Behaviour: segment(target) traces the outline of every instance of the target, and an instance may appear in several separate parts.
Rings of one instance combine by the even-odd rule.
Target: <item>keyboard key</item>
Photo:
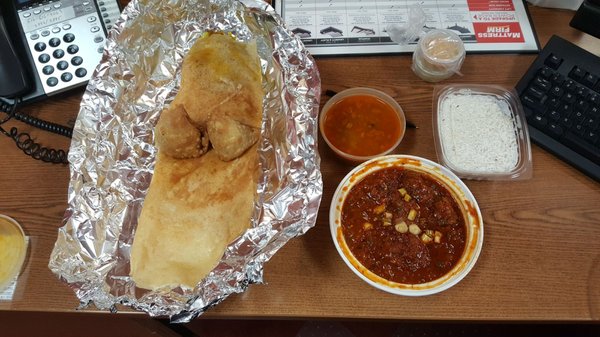
[[[574,67],[573,67],[569,74],[569,77],[574,79],[579,82],[580,81],[582,80],[586,73],[585,70],[583,70],[580,68],[576,66]]]
[[[551,55],[547,57],[544,63],[549,67],[555,70],[560,66],[563,61],[563,59],[553,54],[549,54]]]
[[[553,122],[548,124],[546,129],[551,137],[557,138],[557,139],[561,137],[564,132],[564,129],[558,124]]]
[[[571,117],[567,116],[563,116],[560,120],[560,124],[564,126],[565,127],[570,128],[573,124],[574,126],[573,119]]]
[[[594,131],[589,131],[584,134],[583,138],[590,143],[595,144],[599,143],[598,142],[599,136],[598,132]]]
[[[553,74],[553,70],[546,66],[545,66],[541,68],[538,73],[541,77],[545,79],[549,79]]]
[[[545,104],[550,108],[556,108],[558,107],[560,103],[560,99],[557,97],[550,97],[546,102]]]
[[[576,111],[573,115],[574,118],[579,122],[583,121],[585,119],[586,115],[581,111]]]
[[[551,79],[550,79],[552,83],[558,86],[562,85],[564,83],[565,79],[563,75],[559,73],[554,73],[556,74],[552,75]]]
[[[540,102],[545,95],[545,92],[541,90],[536,86],[532,86],[527,90],[527,94],[532,97],[538,100]]]
[[[572,92],[576,90],[576,83],[572,80],[569,79],[564,82],[562,86],[565,91],[567,91]]]
[[[537,112],[543,114],[546,110],[548,108],[541,103],[537,100],[530,97],[531,96],[523,95],[522,100],[523,104],[531,109],[535,112]]]
[[[590,106],[590,107],[587,112],[588,115],[595,116],[600,116],[600,107],[598,106]]]
[[[529,123],[539,129],[544,129],[547,123],[548,123],[547,119],[542,116],[543,115],[535,114],[534,116],[529,119],[528,118]]]
[[[587,100],[580,98],[575,103],[575,109],[579,110],[580,111],[585,111],[588,109],[589,105],[589,104],[587,101]]]
[[[587,87],[592,88],[598,83],[598,76],[595,75],[590,73],[587,73],[582,80],[582,83],[587,86]]]
[[[561,115],[560,113],[555,110],[551,110],[548,114],[548,118],[552,119],[550,120],[558,121],[560,119]]]
[[[576,99],[576,98],[574,94],[570,92],[566,92],[562,97],[561,100],[567,103],[574,103]]]
[[[560,97],[564,94],[564,89],[563,89],[559,86],[555,86],[551,89],[550,93],[555,96]]]
[[[544,92],[548,92],[552,87],[552,86],[551,82],[541,77],[536,77],[534,80],[534,84],[544,91]]]
[[[600,104],[600,96],[597,94],[593,94],[588,97],[588,101],[593,105],[595,105]]]
[[[582,98],[588,98],[586,97],[590,94],[589,93],[588,89],[582,86],[576,86],[575,94],[578,96]]]
[[[583,125],[587,128],[593,130],[597,129],[599,124],[600,118],[598,117],[593,116],[589,116],[584,120]]]
[[[580,136],[581,136],[582,138],[586,131],[583,125],[581,124],[576,124],[570,129]]]
[[[574,133],[568,131],[564,133],[562,138],[562,142],[573,149],[575,151],[581,154],[597,164],[600,164],[600,148],[596,147],[586,139],[580,137]]]
[[[573,109],[572,110],[572,105],[568,104],[562,104],[559,106],[559,110],[558,110],[561,115],[568,115],[572,113]]]

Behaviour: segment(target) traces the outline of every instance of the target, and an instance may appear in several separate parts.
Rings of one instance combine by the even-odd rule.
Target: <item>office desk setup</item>
[[[252,285],[243,293],[233,295],[205,313],[202,317],[236,319],[369,319],[402,321],[599,322],[600,315],[600,185],[591,178],[532,143],[533,176],[529,179],[516,181],[489,181],[463,180],[478,202],[482,214],[485,232],[481,253],[475,266],[463,280],[448,290],[430,296],[412,297],[389,294],[369,286],[348,269],[336,251],[329,231],[329,209],[334,191],[341,180],[356,165],[340,159],[320,138],[318,148],[323,179],[323,194],[316,225],[305,234],[291,240],[264,265],[264,284]],[[49,270],[48,263],[67,205],[68,165],[43,163],[23,154],[8,137],[1,136],[0,144],[0,212],[17,220],[22,226],[29,241],[28,255],[11,300],[0,300],[0,311],[60,313],[73,313],[80,304],[72,290]],[[437,162],[432,125],[433,84],[421,80],[410,69],[412,60],[409,54],[400,55],[317,57],[316,61],[321,77],[321,107],[327,102],[326,90],[339,91],[354,87],[368,87],[380,90],[392,96],[402,107],[406,116],[416,127],[407,129],[404,138],[393,153],[420,156]],[[493,84],[513,88],[537,56],[533,54],[472,54],[468,53],[461,70],[462,76],[457,75],[440,83]],[[597,39],[570,27],[571,11],[529,6],[531,20],[542,48],[554,33],[600,56],[600,44]],[[21,112],[59,123],[74,123],[82,95],[82,88],[21,107]],[[43,132],[14,121],[9,121],[42,143],[65,149],[70,145],[67,138]],[[83,312],[95,312],[109,319],[114,314],[89,306]],[[120,306],[118,315],[141,314]]]

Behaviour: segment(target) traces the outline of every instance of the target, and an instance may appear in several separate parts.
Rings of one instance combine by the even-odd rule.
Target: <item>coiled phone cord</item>
[[[2,124],[13,118],[40,129],[58,134],[70,138],[72,137],[73,129],[68,127],[42,120],[32,116],[21,114],[16,112],[17,107],[20,100],[18,98],[12,102],[0,97],[0,111],[4,111],[7,115],[5,119],[0,121],[0,132],[13,139],[18,148],[22,150],[25,154],[30,156],[35,159],[45,162],[68,164],[66,151],[44,147],[34,141],[29,134],[24,132],[19,133],[16,127],[12,127],[9,132],[2,128]]]

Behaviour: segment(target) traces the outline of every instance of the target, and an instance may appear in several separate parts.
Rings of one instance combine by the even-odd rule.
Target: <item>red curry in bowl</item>
[[[467,241],[467,231],[465,219],[459,204],[448,189],[436,179],[426,173],[401,167],[391,166],[370,173],[352,187],[346,197],[341,210],[341,228],[346,243],[353,256],[366,268],[375,274],[389,281],[405,284],[422,284],[438,279],[451,271],[462,257]]]

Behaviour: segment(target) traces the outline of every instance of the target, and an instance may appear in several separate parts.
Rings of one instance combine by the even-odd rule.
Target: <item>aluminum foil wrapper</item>
[[[223,300],[230,294],[243,292],[249,284],[263,282],[263,265],[289,240],[304,233],[314,226],[322,194],[322,182],[317,145],[317,121],[320,93],[320,77],[315,63],[299,39],[286,29],[281,19],[267,3],[259,1],[203,0],[133,0],[125,9],[109,34],[102,59],[87,87],[75,126],[69,156],[71,178],[68,193],[68,208],[49,262],[50,269],[73,289],[83,308],[93,303],[98,308],[114,311],[122,304],[155,316],[169,316],[172,322],[187,322]],[[179,89],[182,60],[195,41],[206,31],[230,32],[240,41],[257,40],[263,75],[264,101],[263,122],[259,150],[260,175],[251,227],[227,248],[220,263],[194,290],[178,288],[162,291],[150,291],[138,288],[129,276],[129,258],[138,218],[152,175],[157,150],[153,144],[153,129],[162,110],[173,100]]]

